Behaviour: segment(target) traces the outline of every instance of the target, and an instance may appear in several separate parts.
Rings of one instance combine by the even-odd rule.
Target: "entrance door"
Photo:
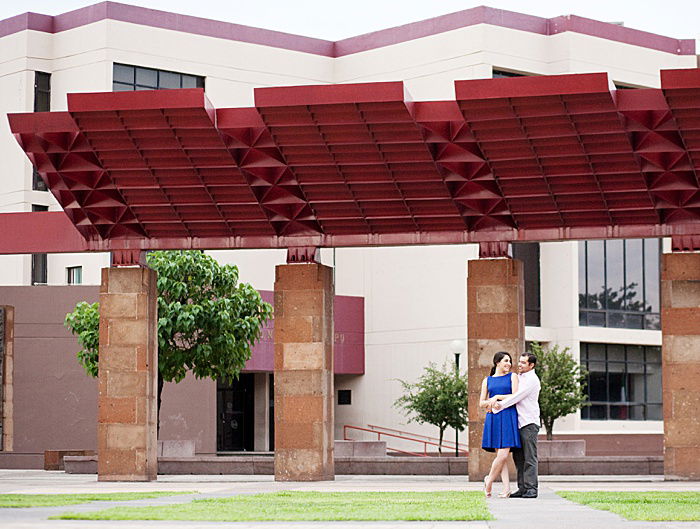
[[[238,380],[228,384],[217,381],[217,451],[223,452],[230,451],[253,451],[254,447],[254,381],[253,374],[241,374]]]

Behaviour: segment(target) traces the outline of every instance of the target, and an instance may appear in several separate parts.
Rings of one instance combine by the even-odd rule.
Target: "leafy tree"
[[[587,373],[569,353],[569,347],[560,350],[558,344],[545,350],[539,343],[533,342],[530,349],[537,357],[536,373],[540,379],[541,387],[539,398],[540,414],[542,423],[545,427],[547,440],[551,440],[553,427],[555,420],[576,411],[587,404],[588,397],[584,390],[584,384]]]
[[[257,291],[247,283],[238,283],[238,268],[231,265],[221,266],[216,260],[200,251],[154,251],[147,255],[147,264],[157,272],[158,312],[158,411],[161,404],[161,396],[164,382],[180,382],[190,370],[196,378],[236,379],[251,354],[251,347],[260,337],[262,325],[272,316],[272,306],[262,301]],[[98,375],[99,324],[99,303],[79,302],[72,313],[67,314],[65,324],[77,337],[82,350],[76,355],[88,374],[94,377]]]
[[[462,431],[467,425],[468,414],[467,375],[461,374],[446,363],[440,371],[431,363],[425,369],[423,374],[414,385],[399,379],[405,394],[394,402],[394,407],[402,408],[411,421],[421,424],[426,423],[439,427],[439,449],[440,454],[444,432],[447,427]]]
[[[84,368],[89,376],[94,377],[98,376],[99,321],[99,303],[89,303],[82,301],[77,304],[73,312],[67,314],[64,323],[77,338],[79,344],[82,348],[77,354],[78,361]]]

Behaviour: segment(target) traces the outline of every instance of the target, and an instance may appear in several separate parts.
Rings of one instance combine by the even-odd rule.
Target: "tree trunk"
[[[439,444],[438,449],[440,456],[442,452],[442,444],[444,431],[445,429],[444,428],[440,428],[439,433]]]
[[[158,374],[158,378],[157,401],[157,414],[156,418],[157,430],[157,439],[160,439],[159,431],[160,429],[160,413],[162,397],[162,393],[164,382],[162,375],[159,370]]]
[[[552,435],[553,427],[553,422],[551,423],[545,423],[546,434],[546,438],[549,442],[553,439]]]

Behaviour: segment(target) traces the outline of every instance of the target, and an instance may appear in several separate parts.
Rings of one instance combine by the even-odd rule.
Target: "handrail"
[[[448,448],[443,445],[427,440],[423,440],[396,434],[374,430],[366,428],[350,425],[343,425],[343,434],[344,440],[354,440],[348,437],[348,430],[358,430],[378,435],[377,436],[377,440],[381,440],[381,436],[405,440],[407,441],[421,443],[423,444],[423,453],[405,451],[387,446],[387,450],[391,450],[397,452],[413,456],[428,457],[427,449],[428,445]],[[468,451],[466,450],[458,449],[458,451],[468,456]]]
[[[439,442],[439,438],[429,436],[401,430],[380,426],[369,424],[368,423],[367,427],[373,430],[377,429],[385,431],[385,433],[392,432],[400,434],[407,434],[415,437],[419,437]],[[455,442],[448,440],[443,438],[442,445],[448,448],[455,448]],[[464,451],[468,453],[468,445],[460,443],[456,446],[463,447]]]

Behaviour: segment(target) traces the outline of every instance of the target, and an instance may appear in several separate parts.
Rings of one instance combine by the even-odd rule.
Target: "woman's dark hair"
[[[494,375],[496,371],[496,366],[503,358],[507,356],[511,361],[512,364],[512,356],[507,352],[501,351],[496,353],[495,354],[493,358],[493,365],[490,373],[490,377]]]

